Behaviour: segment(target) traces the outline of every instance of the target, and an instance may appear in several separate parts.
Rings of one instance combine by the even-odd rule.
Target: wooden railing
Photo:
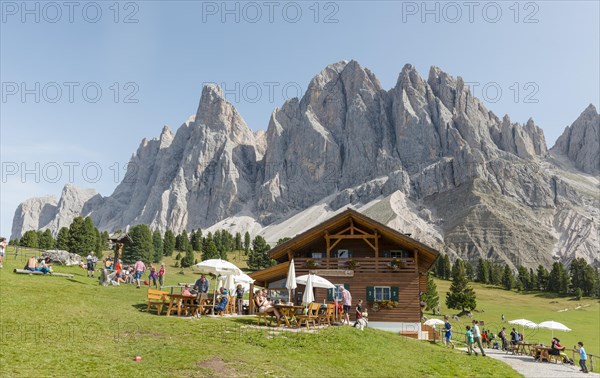
[[[594,372],[594,357],[599,360],[600,356],[598,356],[587,353],[587,363],[588,361],[587,367],[590,372]],[[579,359],[579,350],[577,349],[569,349],[572,353],[572,360],[574,361],[578,361]]]
[[[417,267],[414,258],[374,258],[294,258],[296,272],[304,274],[314,270],[354,270],[355,273],[374,273],[391,274],[412,272],[416,272]]]

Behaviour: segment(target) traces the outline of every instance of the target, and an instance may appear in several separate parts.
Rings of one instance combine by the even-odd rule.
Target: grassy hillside
[[[350,327],[331,327],[316,334],[303,332],[283,335],[266,328],[256,329],[254,318],[183,319],[175,317],[156,316],[145,312],[146,290],[129,285],[118,287],[100,287],[95,279],[87,278],[85,271],[75,267],[56,267],[56,271],[76,274],[73,279],[54,277],[19,275],[12,273],[12,268],[24,266],[25,261],[9,256],[0,272],[0,322],[2,329],[0,344],[0,376],[137,376],[151,377],[230,376],[276,376],[280,377],[335,376],[371,376],[386,377],[409,376],[463,376],[468,377],[491,376],[513,377],[518,375],[506,365],[492,359],[473,359],[457,351],[448,350],[436,345],[404,338],[390,333],[368,329],[362,332]],[[182,281],[192,281],[198,276],[187,271],[183,277],[170,268],[166,284]],[[142,362],[134,362],[134,356],[142,356]]]
[[[571,328],[571,332],[554,331],[554,335],[559,338],[564,346],[571,348],[579,341],[583,341],[587,352],[596,355],[600,355],[600,301],[593,299],[585,298],[579,301],[573,300],[569,297],[560,297],[554,294],[540,293],[525,294],[476,283],[471,283],[477,294],[477,308],[473,313],[473,319],[484,320],[486,330],[488,326],[493,332],[498,332],[504,325],[509,331],[512,327],[507,321],[521,318],[525,318],[537,323],[548,320],[552,320],[562,323]],[[553,332],[549,330],[525,328],[525,339],[532,342],[541,342],[549,346]],[[440,298],[440,308],[442,314],[456,314],[457,310],[448,310],[445,306],[445,293],[448,291],[451,281],[435,280]],[[467,317],[462,317],[456,327],[461,330],[472,320]],[[501,323],[501,317],[503,313],[507,322]],[[425,314],[431,318],[432,314]],[[596,363],[600,365],[600,360]]]

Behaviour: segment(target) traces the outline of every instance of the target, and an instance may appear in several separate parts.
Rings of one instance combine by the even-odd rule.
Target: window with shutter
[[[391,291],[390,300],[393,301],[398,302],[399,298],[399,287],[391,287]]]
[[[369,302],[374,302],[374,288],[373,286],[369,286],[367,287],[366,288],[366,301]]]

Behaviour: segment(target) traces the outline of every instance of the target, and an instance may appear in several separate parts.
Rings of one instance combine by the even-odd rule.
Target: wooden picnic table
[[[290,328],[293,326],[298,327],[298,322],[296,316],[296,311],[303,308],[303,306],[290,305],[286,304],[275,304],[274,306],[281,314],[286,327]],[[277,326],[281,325],[281,319],[278,319]]]
[[[540,363],[544,360],[545,360],[550,363],[550,356],[549,351],[553,348],[540,345],[534,345],[533,348],[533,355],[534,359],[538,358]]]
[[[521,355],[531,355],[532,353],[532,347],[536,346],[536,344],[532,344],[524,342],[518,342],[515,346],[514,350],[514,354]]]
[[[193,306],[193,301],[198,297],[194,295],[176,294],[170,294],[169,297],[170,300],[168,309],[167,310],[167,316],[170,316],[173,309],[175,306],[177,309],[177,315],[180,316],[184,313],[187,313],[187,308]]]

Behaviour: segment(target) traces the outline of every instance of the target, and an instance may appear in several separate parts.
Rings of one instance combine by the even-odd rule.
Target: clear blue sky
[[[110,195],[123,174],[125,165],[143,138],[157,137],[164,124],[175,129],[196,111],[203,83],[214,82],[225,85],[228,99],[233,102],[253,130],[265,129],[272,110],[307,87],[309,80],[329,63],[353,59],[374,72],[386,89],[393,87],[404,64],[412,63],[425,78],[431,65],[476,84],[472,91],[497,115],[509,114],[514,122],[525,122],[531,116],[544,131],[549,147],[590,102],[599,107],[600,27],[598,2],[552,1],[530,2],[477,2],[473,9],[460,2],[429,2],[424,10],[421,2],[382,1],[318,2],[228,2],[224,10],[223,2],[167,1],[114,2],[76,2],[72,8],[31,1],[26,3],[1,1],[2,13],[0,40],[2,96],[0,157],[2,162],[0,233],[9,237],[14,211],[19,203],[29,197],[50,194],[59,195],[64,184],[70,181],[82,186],[95,188],[103,195]],[[23,168],[32,171],[23,177]],[[99,87],[103,95],[95,96]]]

